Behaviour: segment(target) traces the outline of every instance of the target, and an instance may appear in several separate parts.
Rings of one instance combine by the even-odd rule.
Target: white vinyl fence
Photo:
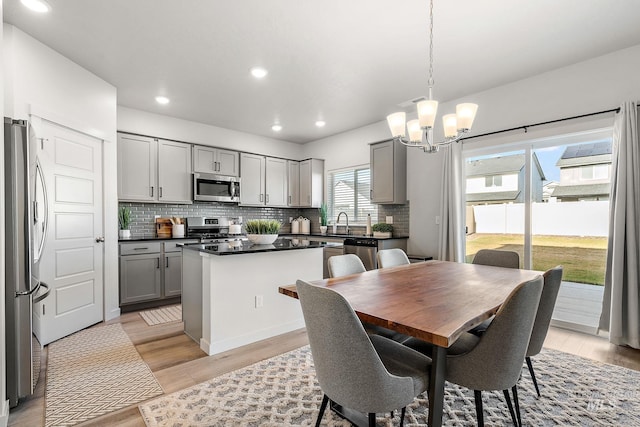
[[[532,234],[537,235],[591,236],[598,237],[604,237],[608,236],[609,201],[581,201],[577,202],[537,203],[532,203]],[[524,204],[501,204],[473,206],[476,233],[507,234],[524,234]]]

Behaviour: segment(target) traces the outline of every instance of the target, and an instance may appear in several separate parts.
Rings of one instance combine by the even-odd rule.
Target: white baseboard
[[[304,319],[302,318],[294,321],[255,331],[251,333],[231,338],[210,343],[203,338],[200,339],[200,348],[209,355],[214,355],[249,344],[265,339],[303,328],[305,327]]]
[[[7,400],[3,402],[0,402],[0,427],[5,427],[8,425],[9,411],[9,401]]]
[[[111,310],[112,311],[106,313],[105,317],[105,321],[108,321],[120,316],[121,315],[121,311],[120,308],[118,308]]]

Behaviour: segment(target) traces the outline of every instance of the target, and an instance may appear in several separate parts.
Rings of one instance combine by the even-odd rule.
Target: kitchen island
[[[182,299],[185,333],[200,344],[200,348],[209,355],[217,354],[244,345],[304,327],[304,321],[299,303],[279,293],[278,286],[295,283],[297,279],[317,280],[322,278],[323,249],[330,243],[298,239],[280,238],[270,245],[254,245],[248,242],[233,242],[218,244],[185,244],[182,249],[183,267],[183,282]]]

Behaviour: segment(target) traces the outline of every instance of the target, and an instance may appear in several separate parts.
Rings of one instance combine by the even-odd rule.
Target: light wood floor
[[[183,334],[181,321],[163,325],[148,326],[137,312],[125,314],[107,323],[121,323],[143,359],[149,366],[166,393],[170,393],[205,381],[223,374],[300,347],[308,343],[305,331],[299,330],[214,356],[206,356],[190,338]],[[640,351],[624,347],[614,346],[603,338],[551,327],[544,346],[591,359],[621,366],[640,371]],[[44,426],[44,385],[46,378],[46,363],[47,353],[46,348],[43,354],[41,377],[35,394],[12,411],[9,418],[9,426]],[[115,425],[129,427],[145,426],[136,405],[81,424],[81,426],[94,426]]]

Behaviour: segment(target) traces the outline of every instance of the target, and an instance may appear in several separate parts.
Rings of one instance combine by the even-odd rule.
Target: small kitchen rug
[[[322,393],[316,380],[311,353],[308,346],[272,358],[177,392],[159,397],[138,406],[147,426],[309,426],[314,425],[322,398]],[[640,372],[595,362],[569,354],[546,349],[533,360],[542,395],[538,398],[525,366],[518,388],[523,426],[640,426],[640,409],[637,404],[640,397]],[[460,427],[477,425],[473,392],[446,382],[444,405],[443,425]],[[503,392],[483,392],[485,423],[492,426],[512,425]],[[427,426],[428,400],[425,392],[408,406],[405,421],[406,426]],[[344,427],[352,425],[327,409],[323,418],[323,425]],[[377,425],[390,427],[400,425],[398,411],[393,419],[389,413],[377,415]]]
[[[146,323],[151,326],[178,321],[182,321],[182,305],[176,305],[174,306],[170,306],[157,309],[143,311],[139,313]]]
[[[88,328],[48,345],[48,360],[45,397],[45,426],[71,426],[132,405],[162,394],[163,390],[147,365],[142,359],[120,324]]]

